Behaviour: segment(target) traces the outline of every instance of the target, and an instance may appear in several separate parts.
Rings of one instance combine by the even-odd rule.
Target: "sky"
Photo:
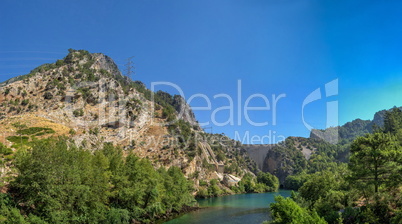
[[[113,58],[120,68],[124,69],[127,58],[134,56],[135,72],[133,79],[142,81],[149,88],[153,87],[175,94],[183,93],[186,100],[190,100],[197,119],[208,132],[223,133],[244,143],[274,143],[288,136],[309,136],[310,128],[322,128],[343,124],[356,118],[371,119],[376,111],[402,105],[402,1],[260,0],[197,0],[73,1],[24,1],[2,0],[0,4],[0,82],[12,77],[25,74],[41,64],[53,62],[64,57],[70,48],[103,53]],[[155,86],[156,82],[166,82]]]

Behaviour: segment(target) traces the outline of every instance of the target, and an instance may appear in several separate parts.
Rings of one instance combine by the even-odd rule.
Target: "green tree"
[[[255,182],[253,177],[254,176],[249,173],[246,173],[243,177],[239,183],[239,188],[246,193],[254,192]]]
[[[389,133],[374,133],[356,139],[351,146],[350,152],[351,152],[349,167],[352,172],[351,177],[351,182],[355,183],[361,186],[366,190],[373,186],[375,194],[378,192],[381,186],[392,187],[398,186],[401,180],[402,166],[402,151],[396,138]]]
[[[297,190],[309,179],[310,175],[305,172],[303,172],[296,174],[287,176],[284,183],[284,188],[286,189],[298,191]]]
[[[279,224],[324,224],[328,223],[322,218],[314,211],[310,211],[300,206],[290,198],[284,198],[280,196],[275,197],[275,203],[270,204],[270,209],[273,220],[269,222],[264,223]]]
[[[388,132],[394,134],[398,132],[398,130],[402,129],[402,111],[398,108],[393,108],[392,110],[388,111],[385,112],[384,123],[384,132]]]
[[[214,179],[212,179],[211,181],[210,179],[210,184],[207,190],[208,190],[208,195],[214,197],[216,197],[222,194],[222,192],[218,185],[217,186],[218,180]]]
[[[33,144],[32,151],[20,151],[16,159],[15,165],[19,172],[17,178],[11,184],[11,191],[17,204],[22,205],[22,209],[27,213],[41,217],[52,223],[74,222],[79,223],[96,223],[104,219],[104,215],[107,209],[109,182],[109,174],[106,169],[108,165],[107,160],[102,154],[96,152],[94,156],[88,151],[77,148],[63,139],[57,140],[44,140]]]
[[[22,143],[22,139],[21,130],[25,129],[26,127],[27,129],[27,125],[23,124],[19,123],[21,122],[17,122],[12,124],[17,130],[17,134],[18,132],[21,140],[21,145]]]
[[[266,173],[262,172],[259,172],[257,176],[257,182],[260,183],[261,183],[267,186],[267,191],[274,191],[278,190],[279,186],[279,181],[277,177],[267,172]]]
[[[299,190],[300,196],[301,196],[305,199],[313,204],[320,198],[325,198],[329,192],[330,190],[337,189],[339,185],[338,181],[339,179],[334,175],[333,175],[331,171],[324,171],[326,172],[321,172],[311,175],[310,176],[310,177],[303,185]]]

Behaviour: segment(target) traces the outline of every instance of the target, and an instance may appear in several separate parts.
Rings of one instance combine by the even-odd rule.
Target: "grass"
[[[55,132],[54,130],[50,128],[36,127],[31,127],[26,129],[20,130],[17,131],[17,134],[26,135],[31,135],[35,134],[37,136],[48,134],[56,133]]]
[[[8,139],[7,140],[14,143],[21,143],[25,144],[28,143],[29,137],[25,136],[10,136],[6,138]]]
[[[13,153],[12,149],[6,147],[4,144],[0,143],[0,154],[7,155],[9,155]]]

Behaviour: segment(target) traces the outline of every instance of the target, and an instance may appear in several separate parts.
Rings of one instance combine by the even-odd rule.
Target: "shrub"
[[[76,117],[80,117],[84,115],[84,113],[83,109],[77,109],[73,111],[73,115]]]
[[[200,188],[197,193],[197,197],[203,198],[207,198],[209,196],[208,194],[208,190],[205,188]]]
[[[22,88],[23,87],[19,86],[18,89],[17,95],[20,95]]]
[[[199,186],[206,186],[209,184],[207,182],[203,180],[199,180]]]
[[[23,101],[22,99],[21,105],[24,106],[28,105],[29,103],[29,99],[24,99]]]
[[[7,137],[7,140],[14,143],[27,143],[29,138],[30,137],[24,136],[11,136]]]
[[[314,211],[310,211],[300,206],[290,198],[284,198],[281,196],[275,196],[275,203],[271,203],[270,209],[273,219],[270,223],[276,224],[295,223],[305,224],[310,223],[322,224],[326,223],[324,219],[318,216],[318,214]]]
[[[48,100],[53,98],[53,96],[50,92],[46,92],[43,97],[44,97],[44,99]]]
[[[6,88],[4,94],[4,95],[8,95],[10,93],[11,89],[12,88]]]
[[[90,129],[89,132],[90,134],[94,135],[98,135],[99,134],[99,130],[96,126],[94,129]]]
[[[66,63],[62,60],[57,60],[56,62],[56,66],[59,67],[64,65]]]
[[[12,149],[6,147],[4,144],[0,143],[0,154],[7,155],[9,155],[13,153]]]

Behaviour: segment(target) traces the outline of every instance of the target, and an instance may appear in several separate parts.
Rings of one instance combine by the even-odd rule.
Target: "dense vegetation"
[[[66,139],[38,139],[38,137],[55,133],[51,128],[29,127],[14,122],[17,135],[5,138],[14,144],[9,148],[0,143],[0,162],[10,164],[12,171],[3,179],[1,188],[7,182],[7,193],[0,193],[0,222],[9,223],[112,223],[151,222],[192,205],[193,199],[191,185],[177,167],[155,169],[148,159],[141,159],[132,154],[106,143],[102,149],[95,152],[74,146]],[[402,197],[401,192],[402,174],[402,110],[395,108],[391,111],[381,111],[373,121],[355,120],[337,128],[330,128],[321,132],[312,132],[311,138],[288,138],[282,143],[268,152],[282,163],[273,173],[278,176],[285,176],[282,187],[299,191],[287,199],[278,197],[270,209],[275,223],[402,223]],[[153,93],[140,81],[133,81],[120,73],[115,65],[107,71],[94,69],[95,58],[88,51],[70,49],[68,55],[62,60],[40,66],[27,75],[14,78],[2,84],[28,79],[38,73],[54,74],[55,69],[62,73],[62,77],[48,82],[44,90],[43,99],[49,101],[64,93],[69,85],[73,86],[80,81],[96,82],[102,77],[113,78],[127,95],[132,88],[141,93],[140,100],[132,99],[124,105],[130,110],[130,121],[134,121],[141,107],[141,100],[155,100],[155,115],[169,122],[167,127],[171,135],[181,136],[178,150],[184,150],[190,161],[202,153],[194,140],[198,126],[182,120],[175,120],[182,109],[183,98],[161,91]],[[272,174],[259,172],[256,177],[245,170],[257,173],[256,165],[232,142],[225,144],[215,139],[222,139],[223,135],[202,133],[203,141],[210,145],[217,161],[225,164],[225,172],[243,177],[237,186],[231,188],[232,192],[243,193],[274,191],[279,187],[279,179]],[[16,98],[3,102],[0,107],[16,113],[33,110],[38,107],[29,100],[26,91],[19,87]],[[208,181],[200,180],[199,197],[212,197],[229,193],[227,188],[222,188],[218,180],[214,179]],[[82,96],[86,103],[94,105],[99,103],[88,87],[77,88],[77,99]],[[339,135],[339,144],[331,144],[320,139],[315,133],[326,139],[333,140],[335,135]],[[213,172],[216,167],[204,159],[202,167]],[[108,89],[107,93],[111,100],[117,100],[117,90]],[[73,110],[74,117],[84,117],[84,108]],[[18,90],[9,87],[4,90],[5,97]],[[303,154],[307,149],[313,152],[308,160]],[[97,134],[100,130],[91,128],[90,133]],[[190,178],[198,179],[196,173]],[[70,134],[75,134],[72,128]],[[1,112],[0,117],[6,116]]]
[[[276,161],[280,161],[280,166],[277,166],[273,172],[276,176],[282,177],[281,182],[283,188],[295,190],[302,179],[313,173],[320,172],[329,168],[335,168],[340,164],[348,160],[350,143],[344,145],[340,144],[334,145],[320,139],[296,137],[288,137],[286,140],[276,145],[268,152],[266,160],[271,158]],[[304,150],[312,151],[310,156],[307,160],[302,152]],[[268,171],[267,164],[265,162],[263,169],[264,171]],[[293,176],[298,173],[297,177]]]
[[[374,128],[374,132],[357,138],[350,144],[350,163],[336,163],[320,171],[313,173],[303,171],[286,179],[286,186],[290,186],[299,192],[292,194],[292,198],[286,199],[277,196],[276,202],[271,205],[271,210],[274,220],[269,223],[343,223],[347,224],[358,223],[402,223],[402,110],[395,108],[385,113],[384,124],[383,128]]]
[[[277,191],[279,187],[279,182],[277,177],[269,173],[260,172],[256,177],[249,173],[246,173],[236,187],[232,185],[231,190],[236,193],[259,193]],[[200,179],[200,187],[197,193],[197,197],[203,198],[220,196],[229,193],[224,190],[226,189],[221,189],[218,185],[218,179],[213,179],[208,182]]]
[[[177,212],[193,204],[194,199],[191,193],[192,189],[191,185],[186,179],[179,168],[173,166],[167,170],[163,168],[155,170],[149,160],[140,158],[129,152],[127,156],[123,156],[123,151],[108,143],[104,145],[103,149],[93,152],[77,147],[64,138],[54,139],[38,140],[32,143],[32,150],[20,150],[15,157],[15,166],[19,174],[9,185],[9,193],[0,193],[0,221],[6,223],[130,223],[134,221],[147,222],[167,216],[173,212]],[[7,152],[2,145],[2,151]]]
[[[279,187],[279,181],[277,177],[269,173],[259,172],[256,177],[253,176],[249,173],[245,174],[242,179],[237,186],[232,187],[236,193],[257,193],[268,192],[277,191]]]
[[[192,196],[188,193],[194,190],[190,188],[200,177],[200,171],[194,173],[188,178],[192,183],[188,184],[178,168],[173,167],[168,170],[159,169],[155,171],[148,160],[142,160],[127,152],[118,152],[119,166],[114,166],[116,158],[109,155],[111,145],[106,145],[102,151],[90,152],[91,143],[87,144],[86,138],[81,144],[85,149],[74,147],[67,139],[53,140],[45,140],[59,130],[42,127],[29,127],[15,123],[13,129],[17,130],[15,135],[5,137],[12,144],[10,149],[0,144],[0,159],[6,170],[1,177],[3,190],[1,205],[1,220],[7,223],[24,222],[36,222],[61,223],[65,222],[88,223],[114,223],[139,221],[146,222],[157,219],[178,211],[191,204]],[[87,51],[69,49],[68,55],[62,60],[40,66],[32,70],[29,74],[11,79],[0,85],[8,84],[22,79],[24,84],[35,82],[36,75],[49,78],[46,83],[35,83],[36,88],[42,84],[39,102],[34,98],[29,98],[36,92],[19,87],[7,86],[2,93],[10,99],[0,104],[1,109],[9,109],[8,115],[15,115],[41,108],[41,102],[50,104],[59,100],[70,103],[84,102],[84,106],[74,107],[71,112],[76,120],[84,120],[91,116],[96,121],[98,114],[87,111],[86,105],[97,105],[104,100],[111,103],[118,100],[118,95],[124,92],[123,96],[131,99],[119,101],[113,106],[124,106],[128,111],[127,116],[132,126],[141,110],[149,108],[148,100],[155,101],[153,115],[166,123],[169,134],[163,137],[179,136],[178,143],[172,150],[176,159],[186,155],[190,161],[197,159],[197,166],[201,165],[209,172],[215,171],[216,167],[214,163],[201,163],[202,150],[197,146],[196,135],[201,129],[195,122],[188,122],[177,118],[185,102],[181,96],[161,91],[153,93],[140,81],[132,81],[129,77],[122,75],[111,59],[106,56],[102,57],[102,61],[96,60],[99,54],[91,54]],[[211,135],[199,132],[206,138],[198,140],[211,145],[217,161],[225,164],[227,172],[242,177],[249,170],[256,172],[255,167],[246,152],[230,145],[215,144]],[[254,192],[273,191],[278,188],[278,180],[268,173],[268,178],[260,177],[261,184],[257,177],[251,176],[243,181],[232,191],[217,180],[206,181],[207,197],[238,192]],[[104,86],[105,100],[95,93],[98,87],[94,85],[84,86],[78,85],[83,82],[95,82],[102,79],[114,84]],[[82,132],[97,135],[101,130],[92,128]],[[74,95],[66,97],[66,90],[75,89]],[[76,135],[76,130],[70,129],[69,136]],[[190,164],[185,162],[180,166],[183,170]],[[170,150],[169,145],[164,145],[162,150]],[[131,98],[135,92],[141,92],[137,97]],[[135,141],[131,141],[131,148],[135,148]],[[153,160],[158,166],[160,161]],[[101,127],[110,127],[108,123]],[[0,117],[7,115],[3,112]]]

